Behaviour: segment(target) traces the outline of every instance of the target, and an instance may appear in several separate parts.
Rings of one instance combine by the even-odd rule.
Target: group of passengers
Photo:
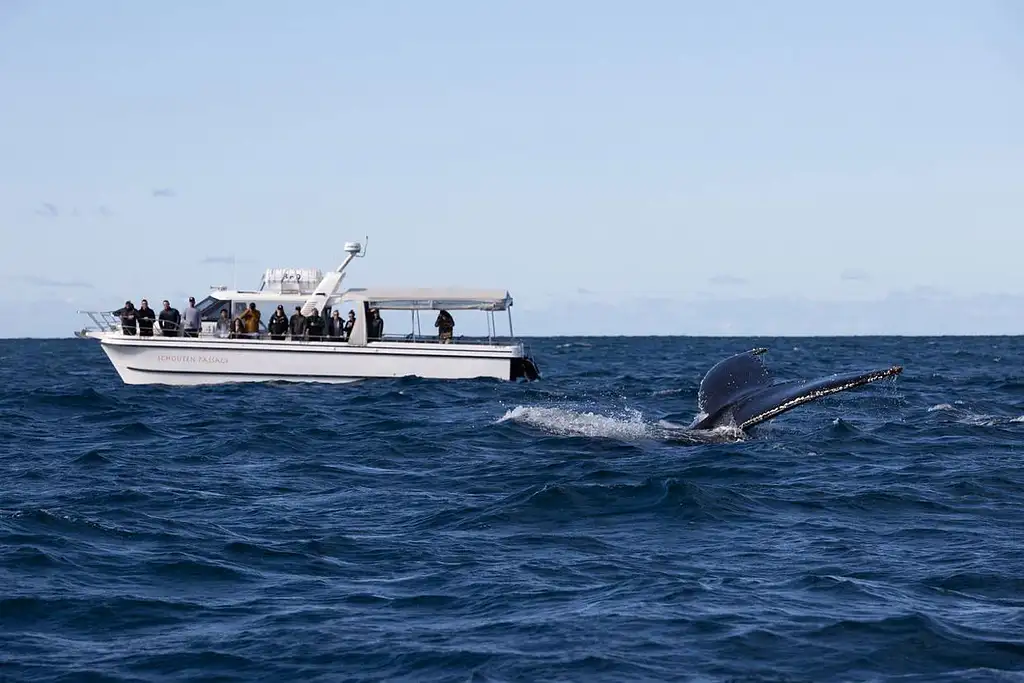
[[[356,321],[355,310],[350,310],[344,320],[336,309],[326,320],[315,306],[309,315],[303,315],[298,305],[290,318],[286,316],[283,305],[279,304],[265,326],[271,340],[348,341]],[[142,299],[137,310],[131,301],[126,301],[124,307],[112,313],[119,317],[124,335],[154,336],[154,321],[158,320],[162,336],[198,337],[201,329],[201,317],[193,296],[188,298],[188,305],[183,315],[166,300],[162,302],[163,309],[158,315],[149,307],[146,299]],[[216,322],[216,336],[222,338],[257,339],[261,337],[261,313],[254,303],[249,303],[242,313],[231,320],[227,309],[222,309]],[[443,343],[451,343],[455,320],[447,310],[441,310],[434,324],[438,329],[439,340]],[[367,340],[382,339],[384,322],[377,308],[370,308],[367,319]]]
[[[295,306],[295,312],[288,318],[283,306],[279,304],[264,327],[272,340],[347,341],[357,320],[353,309],[349,311],[346,319],[342,319],[338,311],[333,311],[330,317],[325,319],[315,306],[305,317],[301,312],[301,306]],[[216,326],[217,337],[228,338],[260,338],[261,314],[254,303],[249,303],[247,308],[233,320],[229,320],[227,310],[222,310]],[[369,311],[368,339],[380,338],[383,333],[383,322],[376,308]]]
[[[138,310],[131,301],[126,301],[124,307],[112,313],[120,318],[123,335],[154,336],[154,322],[159,321],[160,332],[162,336],[175,336],[198,337],[201,329],[201,318],[193,297],[188,298],[189,303],[183,315],[166,300],[162,301],[162,309],[158,315],[150,306],[145,298],[141,300]]]

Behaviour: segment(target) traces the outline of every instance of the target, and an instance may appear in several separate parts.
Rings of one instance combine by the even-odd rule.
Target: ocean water
[[[1024,351],[1019,337],[782,339],[626,338],[539,339],[531,342],[544,377],[538,382],[387,380],[348,386],[279,384],[186,388],[124,387],[94,341],[0,341],[0,681],[1024,681]],[[757,346],[769,346],[767,361],[780,379],[903,364],[904,375],[798,408],[745,437],[727,430],[700,440],[664,424],[690,420],[701,375],[722,357]]]

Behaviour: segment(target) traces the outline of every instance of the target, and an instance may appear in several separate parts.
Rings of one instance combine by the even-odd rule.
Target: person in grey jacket
[[[198,337],[201,327],[200,318],[200,314],[198,310],[195,306],[195,298],[190,296],[188,300],[189,304],[184,312],[183,319],[183,336],[188,337]]]

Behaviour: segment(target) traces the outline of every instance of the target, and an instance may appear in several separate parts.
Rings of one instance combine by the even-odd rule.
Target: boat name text
[[[210,363],[219,364],[224,364],[228,362],[227,358],[215,356],[199,355],[192,355],[162,354],[158,356],[158,361],[163,362],[190,363],[195,363],[206,364]]]

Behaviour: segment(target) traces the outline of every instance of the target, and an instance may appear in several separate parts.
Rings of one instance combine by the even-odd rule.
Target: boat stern
[[[540,373],[536,362],[533,356],[529,352],[524,350],[521,354],[511,359],[510,370],[510,381],[516,381],[520,379],[524,379],[528,381],[534,381],[540,379]]]

